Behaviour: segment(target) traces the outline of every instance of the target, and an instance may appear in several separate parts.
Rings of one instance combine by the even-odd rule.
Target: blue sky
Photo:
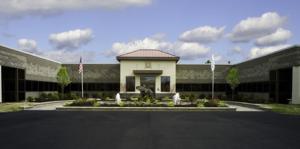
[[[16,3],[9,1],[0,3],[0,44],[16,49],[20,49],[67,63],[78,63],[79,57],[83,55],[83,60],[87,63],[117,63],[114,56],[140,48],[157,48],[181,56],[180,63],[204,63],[213,53],[217,58],[217,63],[225,63],[229,61],[236,63],[248,59],[257,57],[292,45],[299,44],[300,23],[299,18],[300,11],[297,7],[300,3],[296,0],[283,1],[279,0],[206,0],[113,0],[75,0],[71,3],[54,0],[23,0],[23,2]]]

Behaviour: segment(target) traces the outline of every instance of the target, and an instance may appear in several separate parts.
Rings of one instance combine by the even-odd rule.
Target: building
[[[124,98],[138,94],[140,92],[135,87],[145,85],[153,90],[158,98],[166,96],[170,96],[176,92],[183,94],[193,94],[197,96],[208,96],[211,92],[211,73],[209,64],[178,64],[180,57],[157,50],[145,49],[135,51],[117,56],[118,64],[84,64],[84,86],[85,96],[96,96],[96,94],[104,92],[114,94],[120,92]],[[300,104],[300,46],[294,46],[267,55],[236,64],[230,65],[216,65],[215,74],[215,95],[224,97],[230,95],[231,91],[225,79],[228,71],[231,67],[239,68],[240,78],[241,83],[236,90],[237,96],[251,100],[286,103],[290,100],[296,104]],[[17,101],[23,100],[30,96],[37,96],[42,92],[54,92],[58,90],[58,86],[56,82],[56,74],[61,66],[67,67],[72,83],[66,87],[66,91],[80,94],[81,90],[81,81],[78,72],[78,64],[64,64],[29,53],[1,46],[0,47],[0,80],[0,101],[4,102]]]

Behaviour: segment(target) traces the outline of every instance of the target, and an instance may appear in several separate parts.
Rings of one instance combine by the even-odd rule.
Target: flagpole
[[[214,95],[214,75],[215,65],[215,61],[213,53],[212,55],[211,67],[212,75],[212,97],[211,97],[213,101]]]
[[[214,71],[212,71],[212,100],[214,97]]]
[[[82,69],[81,76],[81,90],[82,88],[81,96],[83,99],[83,71]]]

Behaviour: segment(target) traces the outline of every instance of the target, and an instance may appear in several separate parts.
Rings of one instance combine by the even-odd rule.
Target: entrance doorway
[[[153,75],[142,75],[141,74],[140,79],[141,86],[144,86],[152,90],[154,94],[155,90],[155,78],[157,78]]]

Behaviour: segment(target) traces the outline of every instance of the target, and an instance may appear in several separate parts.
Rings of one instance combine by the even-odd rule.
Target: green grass
[[[24,106],[29,107],[27,106],[31,106],[31,104],[22,102],[16,102],[12,103],[0,103],[0,112],[13,112],[20,111],[24,109]]]
[[[299,105],[291,104],[264,104],[263,107],[268,108],[272,111],[279,113],[285,114],[296,115],[300,115],[300,105],[298,104]]]

